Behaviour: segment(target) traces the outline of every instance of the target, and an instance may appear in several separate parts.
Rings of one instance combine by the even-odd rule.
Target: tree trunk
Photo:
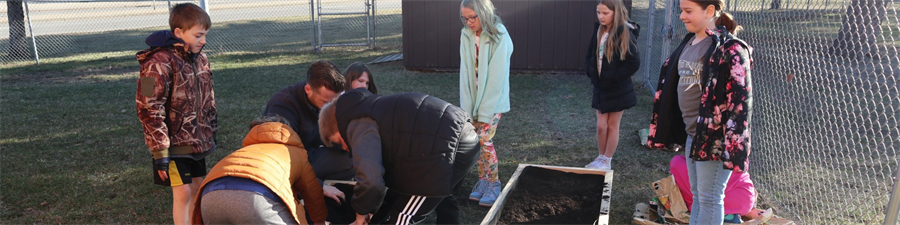
[[[633,17],[632,16],[632,4],[633,6],[632,0],[623,0],[623,3],[628,13],[629,18]]]
[[[832,53],[848,57],[855,58],[864,56],[869,57],[878,57],[879,49],[877,39],[882,30],[881,23],[885,16],[886,12],[886,0],[851,0],[842,22],[842,26],[832,46]]]
[[[10,43],[9,46],[9,56],[15,58],[24,58],[29,57],[26,35],[24,17],[23,0],[8,0],[7,3],[8,12],[9,30]]]
[[[780,0],[773,0],[773,1],[770,5],[770,9],[780,9],[782,5],[782,1]]]

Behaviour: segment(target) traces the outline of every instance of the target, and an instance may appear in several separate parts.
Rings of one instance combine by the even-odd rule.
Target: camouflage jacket
[[[209,68],[209,62],[204,52],[192,54],[184,50],[184,44],[169,33],[157,34],[148,37],[148,44],[152,46],[135,54],[141,66],[139,79],[137,83],[136,103],[137,113],[143,127],[145,142],[154,158],[175,157],[201,159],[215,148],[215,134],[218,130],[216,106],[213,89],[213,76]],[[169,35],[167,46],[154,46],[149,40],[155,35]]]

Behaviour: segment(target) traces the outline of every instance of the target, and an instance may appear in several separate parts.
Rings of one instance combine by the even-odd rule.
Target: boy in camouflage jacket
[[[206,34],[211,26],[210,18],[204,10],[193,4],[186,3],[173,6],[169,18],[170,30],[155,31],[144,41],[151,47],[137,53],[136,56],[141,66],[140,77],[137,83],[136,103],[137,113],[142,125],[146,144],[152,154],[154,167],[153,174],[155,184],[173,187],[173,214],[174,224],[187,224],[192,206],[192,199],[207,172],[205,157],[213,151],[216,145],[215,134],[218,129],[216,108],[213,89],[213,79],[207,56],[201,51],[206,42]]]

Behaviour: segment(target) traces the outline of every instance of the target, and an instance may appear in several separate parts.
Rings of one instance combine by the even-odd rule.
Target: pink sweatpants
[[[756,191],[748,173],[737,173],[733,172],[725,186],[724,215],[733,214],[745,215],[754,207],[756,199]],[[676,184],[679,188],[688,209],[692,207],[693,196],[690,190],[691,187],[688,178],[688,173],[684,155],[676,155],[670,162],[670,172],[673,174]]]

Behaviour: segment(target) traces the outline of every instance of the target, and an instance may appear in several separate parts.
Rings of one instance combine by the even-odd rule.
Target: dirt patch
[[[601,208],[602,191],[605,184],[603,175],[578,174],[533,167],[525,167],[520,175],[517,187],[506,196],[501,216],[497,224],[591,224],[598,218]]]

